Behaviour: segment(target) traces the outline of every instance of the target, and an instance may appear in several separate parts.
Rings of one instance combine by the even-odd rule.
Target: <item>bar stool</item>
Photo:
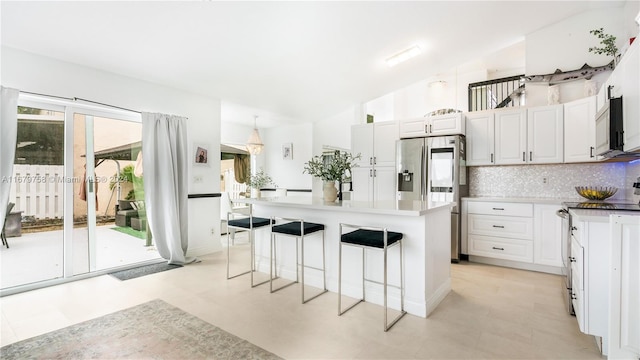
[[[268,280],[255,284],[254,282],[255,264],[255,235],[254,230],[267,226],[271,224],[271,220],[267,218],[255,217],[252,212],[252,207],[250,203],[248,213],[236,211],[231,211],[227,213],[227,279],[231,279],[249,273],[251,274],[251,286],[255,287],[270,281]],[[248,271],[233,275],[230,275],[230,237],[231,229],[248,230],[249,233],[251,266]],[[240,218],[236,218],[236,216],[243,216]]]
[[[343,314],[365,300],[365,281],[381,284],[384,288],[384,332],[388,331],[396,322],[406,314],[404,310],[404,283],[403,274],[402,233],[388,231],[386,228],[368,227],[340,223],[340,231],[339,264],[338,303],[338,316]],[[342,268],[342,249],[343,245],[358,247],[362,248],[362,298],[347,308],[343,312],[341,302]],[[382,283],[365,278],[365,249],[382,250],[384,254],[384,275]],[[388,284],[387,277],[387,249],[399,244],[400,264],[400,287]],[[388,312],[387,300],[388,294],[388,286],[394,287],[400,289],[400,314],[389,323],[387,322]],[[343,227],[356,230],[347,233],[343,233]]]
[[[325,270],[325,226],[322,224],[307,222],[301,219],[297,219],[272,217],[271,234],[271,256],[273,260],[270,267],[270,290],[272,293],[301,281],[301,298],[303,304],[327,292]],[[276,273],[276,278],[274,278],[273,270],[277,265],[275,254],[275,245],[276,235],[282,235],[295,238],[296,244],[296,280],[274,289],[272,280],[277,279],[277,270]],[[322,230],[322,268],[318,268],[305,265],[305,255],[304,250],[305,236]],[[305,283],[304,278],[305,268],[315,269],[323,272],[323,291],[309,298],[305,298]],[[298,255],[298,238],[300,239],[301,249],[301,262],[299,262]],[[276,225],[277,220],[290,221],[287,223]],[[299,266],[301,269],[301,276],[299,276]]]

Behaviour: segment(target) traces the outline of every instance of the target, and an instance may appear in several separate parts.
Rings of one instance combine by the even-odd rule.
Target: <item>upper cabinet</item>
[[[577,162],[589,162],[598,160],[595,155],[596,137],[595,130],[596,102],[596,96],[592,96],[564,104],[564,160],[566,163]]]
[[[527,161],[531,164],[539,164],[562,163],[564,158],[564,137],[563,104],[558,104],[527,109]]]
[[[500,110],[495,112],[495,164],[499,165],[504,164],[523,164],[527,163],[527,159],[526,155],[527,149],[527,121],[525,109],[517,109],[515,110]]]
[[[467,148],[467,165],[471,166],[486,165],[528,164],[536,164],[563,163],[564,153],[563,105],[552,105],[525,109],[513,109],[475,112],[466,114]]]
[[[400,138],[406,138],[447,135],[465,134],[465,126],[464,115],[461,113],[452,113],[450,114],[446,114],[420,118],[399,120]]]
[[[623,125],[624,151],[631,151],[640,150],[640,57],[638,49],[639,45],[636,40],[626,52],[614,72],[619,72],[621,90],[623,97]]]
[[[467,151],[466,162],[468,166],[494,165],[494,129],[495,125],[494,120],[494,111],[479,111],[466,114],[466,137]]]

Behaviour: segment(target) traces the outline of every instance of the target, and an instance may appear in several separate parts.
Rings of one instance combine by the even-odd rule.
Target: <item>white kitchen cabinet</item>
[[[607,355],[608,341],[608,318],[609,300],[608,296],[610,263],[609,254],[609,216],[583,218],[580,214],[574,213],[570,210],[574,227],[571,238],[572,243],[570,260],[572,261],[572,300],[581,332],[601,338],[601,346],[603,354]]]
[[[398,140],[398,123],[394,121],[354,125],[351,127],[351,152],[354,154],[361,154],[361,158],[358,162],[358,166],[372,166],[376,165],[383,166],[395,166],[395,152],[396,140]]]
[[[352,181],[353,191],[350,196],[354,200],[370,201],[379,200],[395,200],[395,160],[396,142],[399,138],[398,131],[398,122],[390,121],[367,124],[353,125],[351,131],[351,150],[354,155],[360,153],[362,157],[358,163],[358,167],[352,168]]]
[[[463,199],[463,244],[466,244],[467,254],[475,256],[470,260],[558,274],[563,266],[562,257],[562,219],[556,215],[556,211],[560,209],[560,205],[541,203],[514,201],[501,202]],[[508,260],[512,262],[496,262],[491,259]]]
[[[474,202],[467,203],[467,242],[469,255],[529,263],[533,262],[533,208],[532,204],[504,202]]]
[[[527,149],[527,113],[526,109],[517,109],[515,110],[502,110],[494,112],[495,122],[495,164],[499,165],[514,164],[527,164],[527,159],[526,155]]]
[[[466,114],[466,134],[467,153],[466,162],[468,166],[490,165],[494,164],[494,111],[480,111]]]
[[[531,164],[539,164],[562,163],[564,159],[564,137],[563,104],[542,106],[527,109],[527,162]]]
[[[640,359],[640,268],[638,260],[640,256],[640,216],[631,216],[615,215],[610,218],[611,224],[611,267],[609,297],[612,305],[609,309],[609,336],[608,359]]]
[[[562,254],[562,219],[555,214],[561,208],[558,205],[534,204],[534,254],[533,252],[534,263],[544,265],[559,267],[563,267]]]
[[[465,135],[465,126],[464,115],[461,113],[452,113],[450,114],[438,115],[413,119],[399,120],[399,126],[400,138],[407,138],[433,136],[453,135],[460,134]]]
[[[352,183],[353,190],[351,193],[351,200],[358,201],[374,201],[395,200],[396,196],[396,190],[395,186],[396,176],[395,167],[384,166],[372,167],[356,167],[352,169]]]
[[[623,99],[623,125],[624,133],[623,135],[624,141],[623,151],[631,151],[640,150],[640,56],[638,48],[640,45],[634,41],[622,58],[615,71],[620,73],[621,80],[620,80]]]
[[[596,139],[595,129],[596,103],[596,96],[593,96],[569,102],[564,104],[564,163],[570,163],[598,161],[595,155]]]

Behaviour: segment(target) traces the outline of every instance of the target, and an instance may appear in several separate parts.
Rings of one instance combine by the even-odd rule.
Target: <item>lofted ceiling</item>
[[[601,7],[623,6],[624,1],[365,1],[287,2],[150,1],[130,2],[126,1],[84,2],[56,1],[0,1],[2,45],[215,98],[247,108],[262,109],[275,124],[315,121],[334,115],[355,104],[365,102],[462,64],[482,58],[523,40],[525,35],[576,14]],[[421,55],[392,68],[385,66],[386,58],[414,44],[424,49]],[[253,117],[242,116],[238,123],[253,125]]]

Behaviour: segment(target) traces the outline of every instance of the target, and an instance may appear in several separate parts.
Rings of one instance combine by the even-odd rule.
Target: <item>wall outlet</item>
[[[202,183],[203,181],[203,176],[201,175],[197,175],[193,177],[193,182],[196,183]]]
[[[542,179],[542,183],[545,185],[548,185],[549,182],[547,177],[543,177]]]
[[[214,235],[215,235],[216,231],[215,228],[212,227],[211,230],[211,234]]]

